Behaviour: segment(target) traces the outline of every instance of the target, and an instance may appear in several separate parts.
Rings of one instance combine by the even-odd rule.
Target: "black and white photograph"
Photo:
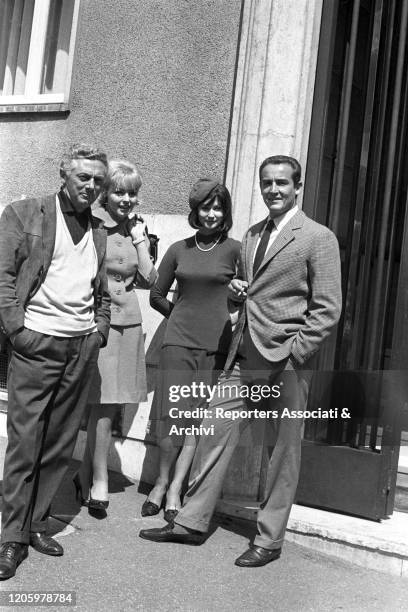
[[[0,0],[0,608],[106,611],[216,611],[326,612],[330,610],[394,612],[407,609],[408,569],[408,0]]]

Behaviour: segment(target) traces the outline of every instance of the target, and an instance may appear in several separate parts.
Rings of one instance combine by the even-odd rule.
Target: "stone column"
[[[226,184],[230,188],[234,205],[234,220],[233,235],[239,239],[251,224],[263,218],[266,210],[259,191],[258,168],[262,160],[269,155],[278,154],[294,155],[300,161],[304,170],[306,162],[322,6],[322,0],[244,0],[242,25],[233,109],[229,150],[227,159]]]

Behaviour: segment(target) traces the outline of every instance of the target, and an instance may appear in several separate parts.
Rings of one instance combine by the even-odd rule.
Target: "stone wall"
[[[98,144],[114,157],[125,156],[139,164],[144,181],[141,194],[148,212],[182,213],[186,210],[188,190],[198,176],[209,173],[223,177],[225,165],[241,7],[241,0],[201,0],[197,3],[186,0],[81,0],[74,61],[69,114],[30,113],[0,114],[0,210],[9,202],[24,195],[40,195],[55,190],[59,184],[58,166],[61,154],[72,142],[87,141]]]

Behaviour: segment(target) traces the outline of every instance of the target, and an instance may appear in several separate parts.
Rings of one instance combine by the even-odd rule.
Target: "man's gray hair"
[[[106,154],[99,149],[83,143],[75,144],[70,147],[69,151],[64,154],[60,163],[60,176],[65,179],[70,169],[71,169],[72,161],[76,159],[86,159],[100,161],[107,167],[108,166]]]

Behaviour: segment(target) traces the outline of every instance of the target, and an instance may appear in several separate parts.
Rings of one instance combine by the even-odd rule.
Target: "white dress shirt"
[[[273,221],[274,224],[272,229],[270,238],[268,242],[267,248],[265,253],[267,253],[275,240],[284,227],[290,220],[299,210],[297,205],[285,213],[274,218]],[[256,244],[256,247],[253,254],[253,263],[261,238],[262,234],[260,234]],[[265,223],[264,229],[270,219],[269,214]]]

